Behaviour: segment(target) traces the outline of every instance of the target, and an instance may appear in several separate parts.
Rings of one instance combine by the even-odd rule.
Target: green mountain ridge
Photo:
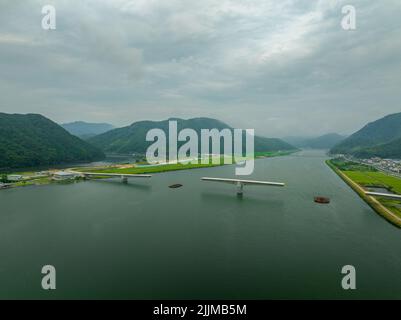
[[[77,137],[72,135],[57,124],[43,116],[38,114],[12,114],[0,113],[0,168],[10,168],[29,167],[67,163],[85,162],[97,160],[104,158],[103,152]]]
[[[162,129],[167,135],[169,126],[169,120],[173,120],[177,121],[178,132],[186,128],[194,129],[200,137],[201,129],[219,129],[217,130],[228,129],[233,130],[233,128],[218,120],[207,118],[195,118],[186,120],[177,118],[172,118],[162,121],[142,121],[136,122],[126,127],[115,129],[92,138],[87,141],[98,147],[107,153],[125,154],[138,153],[145,153],[147,149],[153,142],[146,142],[146,136],[147,132],[152,129]],[[289,144],[279,139],[255,136],[255,152],[296,150],[296,148]],[[184,144],[184,141],[177,146]]]
[[[401,139],[398,139],[386,144],[383,144],[372,147],[368,148],[366,148],[356,152],[355,155],[356,156],[360,158],[370,158],[375,157],[388,158],[401,159]]]
[[[384,158],[401,158],[401,113],[395,113],[370,123],[331,149],[331,154],[350,154],[362,158],[366,158],[376,156]]]

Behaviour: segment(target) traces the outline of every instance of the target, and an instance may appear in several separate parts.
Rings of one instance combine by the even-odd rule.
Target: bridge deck
[[[233,179],[217,178],[203,177],[202,179],[203,181],[218,182],[228,183],[233,184],[252,185],[258,185],[271,186],[284,187],[286,183],[275,182],[263,181],[249,180]]]
[[[375,196],[384,197],[388,198],[401,200],[401,195],[391,194],[384,193],[370,192],[366,192],[366,195]]]
[[[134,178],[148,178],[152,177],[152,175],[140,174],[129,174],[111,173],[102,173],[84,172],[80,172],[78,173],[87,176],[104,176],[115,177]]]

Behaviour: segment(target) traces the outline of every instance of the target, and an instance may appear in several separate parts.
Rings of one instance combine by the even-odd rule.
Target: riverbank
[[[294,153],[301,151],[297,149],[293,149],[295,150],[282,151],[278,151],[260,152],[255,152],[254,156],[255,156],[256,160],[258,158],[267,158],[285,156],[290,155]]]
[[[224,156],[219,156],[220,160],[219,163],[213,163],[213,157],[210,156],[209,163],[205,164],[200,163],[200,159],[198,159],[198,163],[170,163],[149,165],[145,165],[141,163],[140,165],[136,164],[126,165],[128,164],[117,164],[105,167],[85,168],[72,169],[77,172],[84,171],[94,173],[102,173],[125,174],[149,174],[166,172],[173,171],[185,170],[214,167],[226,165]],[[254,154],[255,159],[262,158],[266,158],[283,156],[290,155],[298,150],[290,151],[262,152],[258,152]],[[235,160],[232,158],[232,164],[235,164]]]
[[[77,182],[83,180],[83,178],[79,176],[74,177],[73,179],[59,180],[55,179],[54,176],[56,173],[61,171],[52,169],[44,172],[31,172],[27,171],[21,172],[16,172],[1,176],[0,186],[0,190],[4,189],[4,190],[8,189],[24,187],[35,186],[43,186],[53,184],[63,184]],[[18,180],[13,181],[7,180],[7,176],[17,176]]]
[[[149,174],[186,170],[208,168],[226,165],[224,162],[224,156],[219,156],[221,160],[217,163],[213,163],[213,157],[210,157],[209,163],[205,164],[199,163],[167,163],[150,165],[145,162],[129,163],[111,163],[108,165],[101,165],[83,166],[71,168],[64,168],[64,170],[52,169],[48,169],[40,172],[31,171],[24,169],[24,172],[19,171],[3,174],[2,176],[6,185],[4,189],[20,187],[49,185],[52,184],[69,183],[83,180],[83,178],[79,176],[80,172],[103,173],[128,174]],[[299,150],[292,150],[290,151],[258,152],[254,154],[255,159],[262,158],[269,158],[286,156],[298,151]],[[77,176],[74,178],[62,180],[55,180],[53,176],[55,173],[61,171],[74,172]],[[19,181],[6,181],[3,176],[16,175],[22,176]],[[235,164],[234,158],[232,163]]]
[[[186,165],[178,163],[179,164],[169,164],[154,166],[143,166],[137,167],[133,166],[129,167],[125,166],[101,167],[95,168],[79,168],[80,171],[73,169],[78,173],[83,170],[86,172],[95,173],[103,173],[126,174],[146,174],[159,173],[173,171],[186,170],[202,168],[214,167],[219,166],[224,164],[186,164]]]
[[[362,183],[360,179],[359,184],[356,182],[350,177],[336,166],[331,160],[326,160],[326,164],[345,182],[374,210],[381,216],[394,225],[401,228],[401,215],[397,214],[397,212],[392,212],[392,206],[393,202],[383,199],[383,200],[379,200],[374,197],[366,195],[364,188],[360,185]],[[360,173],[364,171],[362,171],[355,171]],[[388,187],[387,185],[383,187]],[[385,202],[387,206],[384,204]],[[380,202],[383,201],[384,203]]]

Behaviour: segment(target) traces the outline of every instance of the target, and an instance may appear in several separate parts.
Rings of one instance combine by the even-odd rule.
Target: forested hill
[[[360,157],[378,156],[384,158],[399,158],[401,153],[401,113],[389,115],[383,118],[368,124],[360,130],[352,135],[336,146],[331,151],[331,153],[338,154],[351,154]]]
[[[374,147],[365,148],[361,150],[356,152],[355,155],[356,156],[360,158],[370,158],[375,157],[388,158],[401,159],[401,139],[397,139],[389,143],[373,146]]]
[[[26,167],[90,161],[96,160],[104,158],[103,152],[91,145],[72,135],[57,124],[43,116],[38,114],[12,114],[0,113],[0,168],[4,169],[11,168]]]
[[[161,121],[144,121],[136,122],[129,126],[112,130],[100,135],[94,137],[88,140],[91,143],[100,148],[105,152],[110,153],[119,153],[123,154],[138,153],[145,153],[147,149],[152,142],[146,142],[146,135],[149,130],[156,128],[161,129],[167,134],[169,125],[169,120],[173,120],[177,121],[178,131],[187,128],[193,129],[200,135],[201,129],[219,129],[217,130],[228,129],[233,130],[233,128],[218,120],[207,118],[196,118],[185,120],[184,119],[172,118],[172,119]],[[255,136],[255,152],[296,150],[296,148],[289,144],[279,139]]]

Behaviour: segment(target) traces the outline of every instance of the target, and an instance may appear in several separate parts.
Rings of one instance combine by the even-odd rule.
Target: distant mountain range
[[[187,128],[194,129],[200,137],[201,129],[235,130],[232,127],[218,120],[207,118],[182,119],[174,118],[162,121],[140,121],[126,127],[114,129],[112,125],[80,122],[59,125],[39,114],[12,114],[0,113],[0,169],[40,166],[79,162],[88,162],[104,158],[104,153],[124,154],[145,153],[147,149],[153,142],[146,142],[146,135],[149,130],[159,128],[168,134],[169,120],[177,121],[178,131]],[[401,158],[401,113],[390,115],[371,123],[347,138],[337,134],[329,134],[314,138],[288,137],[286,142],[280,139],[255,136],[255,152],[296,150],[296,147],[327,149],[331,147],[330,152],[334,154],[349,154],[358,157],[367,158],[376,156],[384,158]],[[76,136],[87,137],[95,134],[85,142]]]
[[[350,154],[362,158],[378,157],[387,158],[401,158],[401,113],[393,114],[368,124],[360,130],[331,149],[330,153],[337,154]]]
[[[172,119],[161,121],[144,121],[136,122],[129,126],[112,130],[89,139],[88,141],[102,150],[107,153],[127,154],[136,153],[145,153],[147,149],[153,142],[146,142],[146,135],[149,130],[156,128],[161,129],[168,134],[169,120],[173,120],[177,121],[178,131],[187,128],[193,129],[200,135],[201,129],[219,129],[217,130],[228,129],[233,130],[233,128],[218,120],[207,118],[197,118],[185,120],[184,119],[172,118]],[[279,139],[255,136],[255,151],[258,152],[285,150],[293,150],[297,148]]]
[[[334,133],[330,133],[317,137],[295,137],[297,136],[283,138],[283,140],[299,148],[325,149],[330,149],[345,139],[347,137]]]
[[[0,168],[4,169],[9,168],[28,167],[66,163],[81,162],[86,162],[104,158],[103,152],[91,145],[72,135],[57,124],[41,115],[35,114],[10,114],[0,113]]]
[[[88,139],[92,137],[106,132],[111,130],[115,128],[113,125],[105,123],[89,123],[81,121],[75,121],[77,122],[65,123],[60,125],[70,133],[83,139]]]

